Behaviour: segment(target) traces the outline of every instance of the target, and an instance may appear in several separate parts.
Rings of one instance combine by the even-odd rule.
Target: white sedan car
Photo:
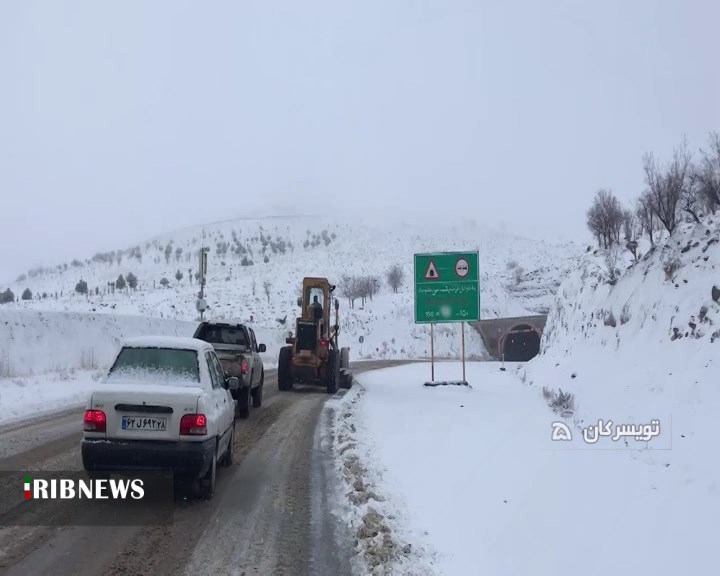
[[[235,411],[231,391],[239,385],[237,378],[225,379],[223,370],[211,344],[196,339],[168,337],[144,337],[126,340],[123,344],[107,376],[92,393],[85,412],[83,426],[82,455],[84,467],[91,476],[116,471],[171,469],[176,478],[191,480],[197,494],[209,498],[214,493],[217,464],[231,465],[233,458]]]

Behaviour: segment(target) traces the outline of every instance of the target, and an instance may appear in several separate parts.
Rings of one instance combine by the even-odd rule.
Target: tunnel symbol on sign
[[[468,261],[463,258],[461,258],[456,261],[455,268],[456,274],[460,277],[464,277],[469,273],[469,268]]]
[[[431,260],[428,264],[424,275],[425,279],[438,279],[438,273],[433,261]]]

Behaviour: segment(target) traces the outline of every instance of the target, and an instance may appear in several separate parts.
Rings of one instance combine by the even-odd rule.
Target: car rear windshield
[[[199,331],[197,338],[212,344],[231,345],[249,347],[245,332],[241,327],[231,326],[209,325],[203,325]]]
[[[134,378],[150,379],[159,383],[167,382],[174,383],[178,380],[196,382],[200,381],[197,351],[180,349],[147,347],[123,347],[110,371],[110,376],[128,376]]]

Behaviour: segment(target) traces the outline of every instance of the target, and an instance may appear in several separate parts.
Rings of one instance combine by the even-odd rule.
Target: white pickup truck
[[[84,435],[81,445],[83,464],[89,474],[99,476],[114,471],[171,469],[177,479],[191,481],[195,494],[208,498],[214,494],[217,463],[229,466],[233,462],[235,418],[234,401],[230,392],[240,386],[236,377],[226,378],[212,345],[198,339],[167,337],[143,337],[125,340],[107,376],[92,393],[85,412],[83,424]]]

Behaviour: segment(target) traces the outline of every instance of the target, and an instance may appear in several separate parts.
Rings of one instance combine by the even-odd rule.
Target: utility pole
[[[209,251],[209,247],[205,247],[205,233],[203,230],[203,242],[199,254],[199,269],[198,271],[200,283],[200,290],[198,294],[198,299],[196,303],[196,308],[200,313],[200,320],[203,321],[204,316],[204,312],[207,308],[207,304],[204,297],[204,288],[206,283],[207,267],[207,255]]]

